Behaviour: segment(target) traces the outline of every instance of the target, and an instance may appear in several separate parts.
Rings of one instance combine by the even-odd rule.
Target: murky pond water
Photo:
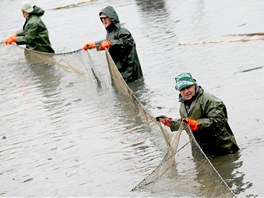
[[[113,0],[93,1],[62,9],[53,9],[58,7],[81,2],[72,0],[54,1],[37,1],[33,2],[46,10],[43,19],[48,27],[52,44],[57,53],[80,49],[85,42],[100,40],[105,37],[105,31],[98,17],[98,12],[107,5],[112,5],[118,13],[121,21],[132,33],[135,40],[144,75],[144,85],[133,87],[139,99],[153,116],[163,114],[178,118],[178,94],[174,88],[174,77],[180,72],[191,72],[201,86],[223,100],[227,106],[230,125],[241,149],[240,153],[234,157],[223,157],[212,160],[220,173],[238,196],[264,196],[262,185],[264,178],[262,168],[264,164],[262,153],[264,120],[262,114],[264,107],[264,84],[262,80],[264,69],[262,53],[264,49],[263,41],[241,42],[182,46],[178,43],[186,42],[237,39],[242,37],[226,36],[227,35],[262,31],[264,2],[257,0],[234,1],[198,0],[183,1],[173,0],[131,0],[119,1]],[[0,196],[128,196],[130,189],[160,161],[162,152],[155,142],[155,138],[146,132],[146,128],[140,119],[135,119],[135,114],[127,103],[119,99],[107,79],[106,86],[99,90],[93,87],[88,79],[84,78],[73,72],[66,72],[60,68],[48,67],[29,67],[26,63],[21,49],[0,44],[1,77],[0,118],[0,179],[1,183]],[[20,1],[2,0],[0,4],[2,19],[0,23],[0,35],[1,40],[23,27],[24,20],[19,9]],[[134,195],[143,196],[152,196],[148,191]],[[107,73],[107,68],[101,68],[100,71]],[[101,61],[102,56],[98,55],[97,60]]]

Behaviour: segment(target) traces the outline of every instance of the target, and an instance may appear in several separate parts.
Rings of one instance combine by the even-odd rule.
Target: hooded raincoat
[[[179,96],[181,104],[180,109],[180,114],[182,118],[190,118],[196,120],[198,125],[198,130],[193,132],[194,137],[204,152],[208,155],[222,155],[231,154],[236,152],[240,149],[237,144],[233,133],[228,123],[227,111],[225,104],[221,100],[210,94],[204,91],[200,86],[196,85],[196,94],[189,103],[185,102],[181,96]]]
[[[43,16],[45,11],[39,7],[38,6],[34,6],[34,10],[30,13],[23,26],[23,30],[19,31],[16,33],[17,37],[17,39],[16,43],[19,45],[26,45],[26,48],[42,52],[53,53],[54,53],[54,50],[52,49],[48,34],[48,30],[43,22],[40,17]]]
[[[100,15],[103,13],[111,19],[112,23],[106,28],[107,32],[106,39],[111,41],[111,45],[109,49],[111,56],[123,78],[127,82],[132,82],[142,77],[143,76],[141,67],[137,53],[136,48],[136,44],[130,32],[125,28],[120,26],[119,18],[116,12],[113,7],[107,6],[98,14]]]

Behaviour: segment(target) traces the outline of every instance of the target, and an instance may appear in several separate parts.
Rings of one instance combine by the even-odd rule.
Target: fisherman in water
[[[107,5],[99,14],[100,20],[101,20],[107,32],[106,40],[95,42],[90,42],[84,45],[83,50],[87,50],[89,49],[96,48],[99,50],[103,50],[106,48],[108,48],[112,58],[116,65],[123,78],[127,83],[132,82],[143,77],[141,66],[139,60],[136,49],[136,45],[134,40],[130,32],[125,28],[120,26],[119,18],[116,12],[113,7]]]
[[[199,145],[207,156],[217,156],[231,154],[236,153],[239,149],[233,133],[228,123],[227,110],[225,104],[221,100],[209,93],[204,91],[202,87],[198,85],[196,81],[190,73],[183,73],[175,77],[176,83],[175,89],[179,91],[180,111],[181,119],[177,120],[173,120],[165,116],[160,116],[156,117],[157,121],[161,121],[164,125],[169,126],[172,131],[178,130],[179,124],[180,122],[184,121],[189,124],[195,138]]]
[[[26,1],[21,4],[21,6],[22,14],[26,20],[23,27],[23,30],[17,32],[5,40],[5,44],[8,45],[14,43],[18,45],[26,45],[26,48],[37,51],[50,53],[54,53],[54,51],[51,45],[49,38],[48,31],[45,25],[41,19],[41,16],[43,16],[45,11],[39,7],[27,1]]]

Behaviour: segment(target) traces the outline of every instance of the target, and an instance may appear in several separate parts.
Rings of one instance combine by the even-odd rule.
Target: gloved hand
[[[185,121],[187,121],[192,131],[194,131],[198,130],[198,126],[197,121],[189,118],[184,118]]]
[[[178,131],[181,126],[183,127],[187,124],[187,120],[186,122],[185,120],[180,118],[181,119],[175,119],[171,121],[170,122],[171,126],[170,127],[171,131]]]
[[[160,119],[165,119],[169,117],[162,115],[161,116],[157,116],[156,119],[156,121],[160,121]]]
[[[86,50],[96,48],[96,42],[88,42],[90,43],[86,43],[83,47],[82,49],[86,51]]]
[[[104,50],[106,48],[110,48],[111,44],[112,43],[108,40],[104,40],[106,41],[103,41],[100,43],[99,50]]]
[[[171,126],[171,123],[169,123],[173,120],[172,119],[171,117],[167,117],[167,116],[162,115],[157,117],[156,116],[156,120],[161,122],[165,125],[169,127]]]
[[[12,43],[17,41],[17,37],[16,34],[11,35],[9,38],[8,37],[5,41],[5,44],[8,45]]]

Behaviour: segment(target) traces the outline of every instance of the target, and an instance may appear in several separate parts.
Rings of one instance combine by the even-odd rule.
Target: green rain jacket
[[[17,39],[16,43],[19,45],[26,45],[26,48],[42,52],[53,53],[54,53],[54,50],[52,49],[48,34],[48,30],[43,22],[40,17],[44,15],[44,10],[36,6],[34,6],[34,10],[30,13],[23,26],[23,30],[17,32]]]
[[[106,15],[111,19],[112,23],[106,28],[107,32],[106,39],[111,41],[111,45],[109,49],[109,52],[119,71],[123,77],[126,82],[132,82],[142,77],[143,76],[141,67],[137,53],[136,49],[136,45],[134,40],[130,32],[125,28],[120,26],[119,18],[116,12],[113,7],[109,6],[106,6],[99,14],[103,13]],[[99,44],[100,42],[96,43]]]
[[[196,94],[192,99],[191,103],[187,104],[183,99],[180,94],[179,96],[181,104],[180,109],[180,114],[182,118],[190,118],[196,120],[198,124],[198,130],[193,132],[194,137],[204,152],[208,155],[223,155],[235,153],[239,150],[233,133],[228,123],[227,111],[225,106],[223,102],[214,96],[204,91],[200,86],[196,85]]]

